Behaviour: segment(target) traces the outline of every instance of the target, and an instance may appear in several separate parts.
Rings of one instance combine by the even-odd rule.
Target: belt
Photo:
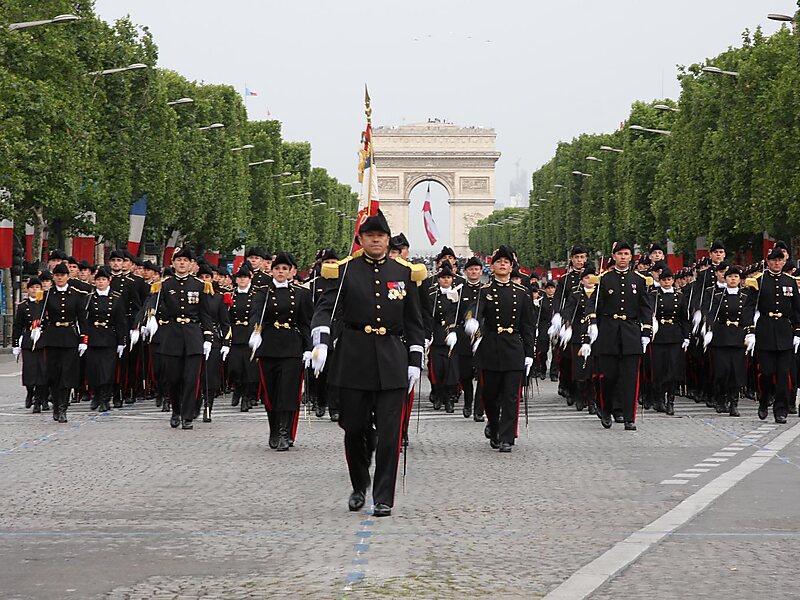
[[[628,318],[627,315],[621,314],[623,315],[617,314],[613,314],[613,319],[617,320],[618,319],[625,321]]]
[[[53,324],[57,327],[69,327],[73,325],[75,323],[73,322],[56,322]]]
[[[514,330],[514,328],[513,327],[509,327],[505,328],[500,326],[497,327],[497,332],[498,334],[502,333],[506,333],[513,334]]]
[[[276,320],[273,324],[274,328],[278,329],[282,328],[286,329],[290,329],[292,324],[288,323],[282,323]]]
[[[670,318],[662,318],[664,319],[659,319],[659,322],[662,324],[674,324],[674,319]]]
[[[242,321],[240,320],[236,320],[234,324],[237,325],[247,326],[250,323],[246,320]]]
[[[165,325],[169,323],[171,321],[167,320],[160,320],[159,318],[158,323],[160,325]]]
[[[174,320],[179,324],[184,324],[197,323],[197,321],[191,318],[185,317],[178,317]]]
[[[95,327],[100,327],[107,328],[108,326],[108,322],[101,322],[97,321],[93,323]]]
[[[392,335],[398,336],[402,335],[402,332],[393,330],[384,326],[380,326],[368,324],[345,323],[346,328],[370,334],[374,334],[379,336]]]
[[[739,322],[738,320],[736,321],[726,320],[726,326],[731,326],[731,325],[735,326],[739,326]]]
[[[768,316],[774,318],[779,318],[783,317],[783,313],[779,312],[776,312],[774,313],[769,311]]]

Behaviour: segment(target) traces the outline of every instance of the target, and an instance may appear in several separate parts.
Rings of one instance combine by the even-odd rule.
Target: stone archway
[[[420,183],[431,180],[439,183],[447,190],[449,197],[449,220],[450,242],[456,253],[463,256],[469,254],[468,236],[470,228],[494,210],[495,198],[495,164],[501,154],[495,150],[496,133],[491,129],[476,127],[462,127],[440,121],[419,124],[377,128],[372,131],[381,207],[393,231],[409,231],[409,207],[411,190]]]

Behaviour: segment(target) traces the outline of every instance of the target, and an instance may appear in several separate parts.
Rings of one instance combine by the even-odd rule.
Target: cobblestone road
[[[434,412],[424,400],[417,434],[412,424],[405,495],[400,484],[393,517],[384,520],[346,510],[349,487],[338,426],[325,419],[301,422],[296,447],[283,454],[268,450],[264,412],[240,413],[219,399],[213,423],[188,432],[170,429],[167,418],[148,402],[97,416],[84,403],[70,409],[68,425],[55,425],[49,415],[31,415],[23,409],[16,364],[4,356],[0,361],[0,495],[0,597],[5,598],[390,598],[526,598],[543,597],[588,563],[754,455],[798,422],[778,427],[757,420],[754,403],[744,400],[741,419],[721,417],[695,402],[678,399],[675,418],[649,412],[639,419],[639,432],[604,431],[597,419],[566,406],[548,381],[532,392],[530,424],[510,456],[492,451],[483,436],[483,425],[461,416]],[[763,466],[596,590],[594,598],[751,597],[767,590],[773,598],[796,596],[779,584],[800,549],[796,500],[800,495],[800,448],[795,439]]]

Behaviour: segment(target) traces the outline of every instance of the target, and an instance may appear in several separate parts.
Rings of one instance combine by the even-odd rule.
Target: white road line
[[[687,473],[703,473],[708,472],[711,470],[708,468],[689,468],[684,470]]]
[[[689,480],[667,479],[662,481],[661,480],[660,484],[667,485],[678,485],[687,484]]]
[[[800,423],[781,434],[764,447],[764,451],[769,451],[769,455],[749,457],[733,468],[717,477],[684,500],[674,508],[617,544],[603,554],[580,569],[548,594],[545,598],[552,600],[562,599],[573,600],[586,598],[622,570],[635,561],[646,551],[695,517],[719,497],[732,488],[746,477],[766,464],[780,451],[800,436]]]
[[[4,373],[0,374],[0,378],[10,378],[17,377],[21,376],[22,372],[23,371],[19,371],[15,372],[9,373]]]
[[[730,446],[722,449],[723,451],[734,452],[738,452],[742,450],[744,448],[742,447],[738,447]]]
[[[700,473],[681,472],[683,473],[676,474],[674,477],[677,478],[696,478],[700,476]]]
[[[696,467],[717,467],[721,465],[718,463],[707,463],[703,462],[693,465]]]
[[[731,457],[736,456],[736,452],[717,452],[713,454],[712,453],[712,457]]]

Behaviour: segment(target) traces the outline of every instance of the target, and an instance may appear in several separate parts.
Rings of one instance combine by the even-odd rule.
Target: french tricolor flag
[[[146,193],[132,205],[130,215],[130,229],[128,243],[128,249],[134,256],[138,256],[139,250],[141,243],[147,207],[147,201],[148,197]]]
[[[246,250],[244,244],[235,250],[234,255],[233,268],[232,266],[233,274],[237,272],[244,262],[245,258],[244,254]]]
[[[439,232],[433,217],[430,202],[430,184],[428,184],[425,201],[423,206],[424,228],[431,245],[434,245],[440,236]]]
[[[164,258],[163,264],[168,266],[171,262],[174,251],[177,246],[178,242],[181,238],[181,234],[179,230],[175,229],[170,236],[165,247]]]

